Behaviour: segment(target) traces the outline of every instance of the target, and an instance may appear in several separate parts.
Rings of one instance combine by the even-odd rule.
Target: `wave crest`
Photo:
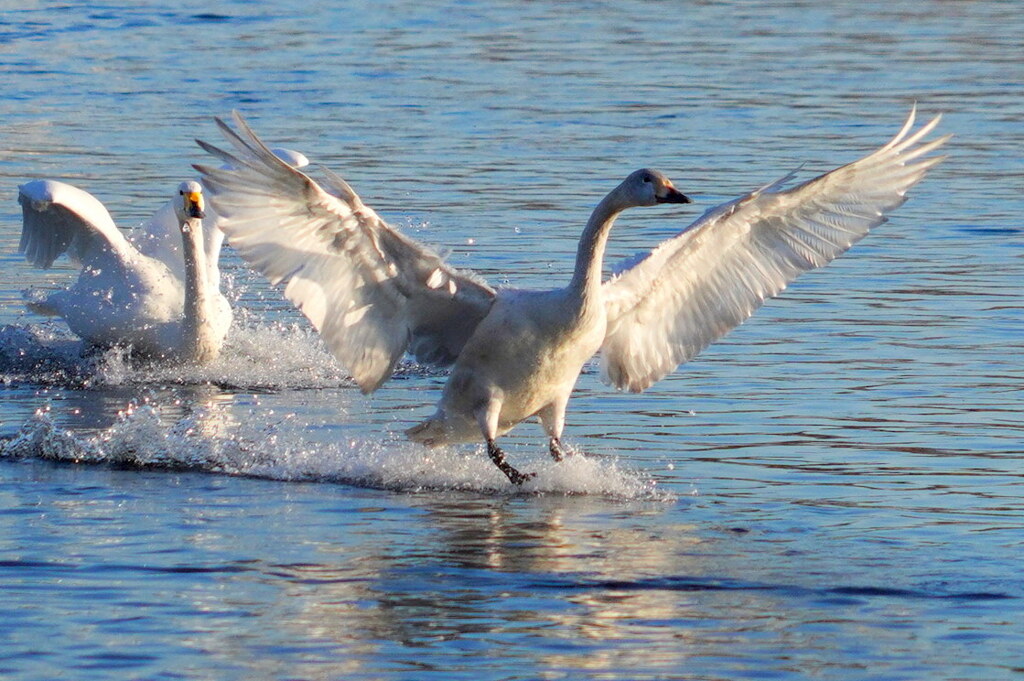
[[[572,456],[557,464],[545,456],[532,457],[522,467],[537,476],[517,489],[491,464],[483,450],[469,451],[452,448],[430,450],[387,434],[381,441],[353,438],[324,443],[309,439],[304,426],[291,417],[260,425],[258,412],[237,420],[223,405],[203,406],[168,424],[157,406],[149,404],[123,410],[113,426],[89,435],[59,428],[49,410],[41,409],[12,438],[0,444],[1,458],[32,458],[123,467],[186,470],[286,481],[322,482],[399,491],[449,490],[508,495],[536,494],[591,495],[621,499],[670,501],[675,497],[642,474],[622,468],[615,459]]]

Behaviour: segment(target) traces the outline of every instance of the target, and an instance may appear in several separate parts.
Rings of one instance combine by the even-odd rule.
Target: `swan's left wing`
[[[827,264],[886,220],[885,214],[905,202],[907,191],[944,157],[920,158],[943,144],[948,136],[926,143],[920,142],[939,122],[939,116],[908,137],[916,114],[912,111],[902,130],[892,141],[868,156],[785,191],[780,188],[788,177],[708,212],[682,233],[662,244],[639,263],[604,284],[609,329],[602,347],[602,377],[614,386],[636,392],[642,391],[749,317],[768,298],[776,295],[800,274]]]
[[[439,255],[386,224],[341,178],[329,173],[327,190],[274,155],[257,137],[238,114],[234,116],[237,133],[218,119],[218,125],[235,149],[231,153],[200,141],[199,145],[231,167],[217,169],[197,165],[229,242],[242,258],[275,283],[286,283],[285,295],[308,317],[334,354],[366,393],[374,390],[390,376],[397,362],[407,350],[420,361],[441,366],[452,363],[493,302],[494,291],[475,276],[446,266]]]

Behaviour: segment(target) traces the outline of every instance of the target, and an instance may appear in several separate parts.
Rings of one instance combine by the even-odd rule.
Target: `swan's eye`
[[[179,190],[179,195],[184,196],[184,192],[183,190]]]
[[[644,183],[649,183],[653,180],[652,179],[650,175],[644,175],[642,179]]]

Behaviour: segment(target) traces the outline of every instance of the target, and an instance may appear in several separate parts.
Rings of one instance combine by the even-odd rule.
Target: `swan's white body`
[[[304,174],[276,160],[237,114],[238,133],[217,121],[236,151],[229,153],[200,141],[202,147],[235,168],[227,171],[197,166],[223,219],[222,228],[241,256],[275,283],[286,282],[285,295],[303,311],[365,392],[377,389],[407,350],[422,362],[454,366],[434,416],[407,432],[411,438],[431,446],[484,438],[493,461],[516,484],[526,478],[508,464],[494,440],[522,420],[538,416],[550,438],[551,454],[558,458],[567,402],[584,362],[600,351],[603,379],[619,388],[641,392],[744,320],[801,273],[825,265],[857,242],[905,200],[905,194],[941,157],[921,158],[941,146],[947,138],[921,143],[939,121],[937,117],[912,134],[914,112],[890,143],[860,160],[787,190],[781,187],[792,175],[709,211],[690,226],[611,279],[601,282],[601,267],[608,234],[617,215],[627,207],[684,201],[664,175],[647,169],[633,173],[597,206],[581,238],[573,278],[568,287],[540,292],[492,289],[470,273],[452,270],[435,253],[386,225],[338,176],[329,175],[326,190]]]
[[[90,344],[101,347],[124,346],[143,356],[157,358],[179,357],[203,363],[217,357],[231,322],[231,307],[210,278],[201,217],[185,213],[185,192],[196,196],[201,205],[201,188],[197,182],[182,183],[177,195],[157,216],[168,213],[177,234],[177,248],[155,257],[136,248],[115,225],[105,207],[91,194],[68,184],[52,180],[36,180],[21,186],[19,196],[24,218],[20,249],[34,266],[49,268],[57,257],[66,253],[83,267],[74,285],[28,303],[31,310],[64,318],[72,331]],[[196,275],[190,281],[189,268],[196,267]]]

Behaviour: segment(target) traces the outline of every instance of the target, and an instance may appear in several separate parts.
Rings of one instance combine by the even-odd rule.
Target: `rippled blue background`
[[[0,262],[0,434],[21,443],[0,461],[0,674],[6,679],[744,679],[999,679],[1019,676],[1024,658],[1021,396],[1024,26],[1017,3],[890,0],[886,2],[395,2],[368,3],[22,2],[0,16]],[[296,148],[340,173],[387,219],[498,284],[556,286],[568,278],[579,232],[595,202],[628,171],[647,164],[664,170],[698,205],[626,214],[612,235],[611,260],[652,246],[708,208],[803,165],[802,178],[849,161],[890,138],[915,100],[925,117],[944,111],[949,155],[886,225],[830,268],[807,276],[738,330],[641,396],[616,394],[585,372],[571,407],[566,437],[588,460],[557,470],[546,464],[540,430],[526,423],[508,438],[509,451],[525,468],[542,467],[543,494],[511,495],[472,446],[427,463],[394,435],[429,412],[442,378],[411,369],[370,399],[357,393],[287,305],[228,251],[224,268],[242,322],[221,362],[199,373],[81,362],[62,327],[22,313],[21,289],[67,282],[73,270],[32,271],[18,255],[17,185],[36,176],[66,179],[98,195],[124,227],[140,224],[201,158],[193,138],[216,139],[212,117],[240,109],[269,142]]]

